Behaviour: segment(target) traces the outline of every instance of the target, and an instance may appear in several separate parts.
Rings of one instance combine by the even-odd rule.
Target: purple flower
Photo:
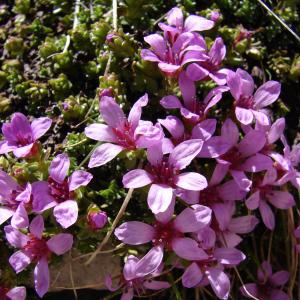
[[[215,25],[214,21],[205,18],[200,16],[192,15],[188,16],[184,22],[183,12],[180,8],[174,7],[167,14],[166,20],[168,24],[159,23],[159,27],[163,30],[165,35],[171,35],[173,41],[179,34],[186,32],[190,32],[203,31],[211,29]]]
[[[226,85],[226,79],[228,72],[229,74],[229,69],[221,68],[222,61],[223,61],[226,55],[226,48],[223,42],[222,38],[218,37],[214,42],[211,48],[207,54],[207,59],[203,61],[199,61],[198,63],[193,63],[188,66],[186,71],[188,76],[194,81],[204,80],[211,79],[219,85]],[[207,51],[207,49],[204,50]]]
[[[156,221],[153,226],[147,224],[142,222],[134,221],[125,222],[115,230],[115,236],[121,241],[130,245],[138,245],[150,242],[151,241],[155,247],[160,245],[163,252],[163,248],[167,250],[172,250],[177,254],[177,244],[185,242],[191,248],[185,254],[179,253],[181,257],[185,258],[185,256],[193,255],[193,257],[202,258],[207,256],[202,249],[199,249],[196,242],[190,238],[184,237],[185,233],[197,232],[210,224],[211,218],[211,209],[205,206],[199,205],[194,205],[190,208],[186,208],[172,221],[172,211],[155,215]]]
[[[25,300],[26,298],[26,288],[22,286],[13,288],[11,289],[1,286],[0,287],[0,299],[3,300]]]
[[[95,140],[104,142],[103,144],[97,147],[93,153],[89,162],[89,168],[101,166],[112,160],[114,158],[123,150],[135,150],[139,148],[143,148],[148,147],[156,143],[161,141],[163,137],[163,133],[159,125],[154,126],[151,122],[140,120],[142,111],[142,107],[146,106],[148,102],[148,97],[145,93],[133,106],[129,114],[128,118],[126,118],[123,111],[113,98],[105,96],[101,98],[100,105],[100,112],[103,119],[109,125],[101,124],[92,124],[85,128],[85,133],[87,137]]]
[[[199,35],[189,32],[185,32],[178,35],[174,41],[170,41],[170,36],[165,37],[165,38],[158,34],[152,34],[145,37],[144,36],[144,40],[151,46],[151,50],[147,49],[142,49],[141,54],[142,59],[147,61],[158,62],[158,67],[166,76],[177,77],[180,73],[185,65],[190,62],[202,61],[208,58],[204,53],[204,49],[205,42],[203,38]]]
[[[36,119],[35,118],[31,124],[26,117],[21,113],[16,113],[12,115],[11,123],[5,123],[2,127],[2,132],[4,136],[4,141],[0,142],[0,154],[4,154],[12,151],[16,157],[27,157],[35,154],[36,149],[36,141],[42,136],[46,133],[51,126],[52,120],[46,117]]]
[[[258,88],[254,94],[254,82],[252,77],[245,70],[238,69],[236,72],[230,71],[227,77],[227,84],[229,87],[231,93],[235,100],[234,104],[235,106],[235,113],[237,118],[242,124],[246,125],[251,124],[254,118],[263,125],[269,125],[270,121],[266,112],[265,107],[268,106],[277,100],[280,94],[281,86],[279,82],[275,81],[269,81],[264,84]]]
[[[81,186],[86,186],[91,180],[93,176],[89,173],[81,170],[73,172],[69,178],[67,175],[70,164],[70,160],[66,154],[60,154],[55,157],[51,163],[49,170],[49,177],[47,182],[43,181],[36,182],[32,184],[32,188],[33,200],[32,204],[34,212],[40,213],[50,208],[54,207],[53,213],[56,220],[63,228],[67,228],[76,222],[78,215],[78,207],[77,203],[74,199],[74,191]]]
[[[23,228],[27,227],[29,223],[28,218],[27,211],[31,209],[31,203],[32,201],[31,196],[31,192],[32,188],[30,183],[28,183],[24,186],[19,185],[13,178],[6,173],[0,169],[0,224],[1,225],[11,217],[11,225],[16,228]]]
[[[47,241],[42,235],[44,228],[44,222],[42,216],[36,216],[29,225],[29,233],[26,235],[9,225],[4,227],[6,238],[11,245],[16,248],[21,249],[16,252],[9,258],[9,262],[17,274],[23,271],[31,262],[36,264],[34,271],[34,280],[35,288],[39,296],[43,297],[48,290],[49,286],[49,276],[48,261],[53,253],[57,255],[61,255],[70,250],[73,243],[73,236],[70,234],[58,234],[52,237]]]
[[[289,296],[280,289],[289,279],[289,273],[286,271],[279,271],[273,274],[272,271],[272,266],[265,260],[261,265],[257,272],[257,276],[258,280],[257,284],[251,283],[246,284],[240,288],[241,293],[246,297],[250,298],[249,293],[253,296],[261,300],[267,300],[271,299],[278,300],[290,300]],[[246,293],[245,288],[247,291]]]
[[[218,164],[214,175],[222,179],[223,179],[229,171],[235,181],[242,190],[249,191],[252,184],[252,181],[247,178],[245,172],[259,172],[270,169],[273,164],[272,160],[267,156],[258,152],[263,149],[266,142],[266,137],[264,132],[259,130],[253,130],[246,134],[239,143],[239,131],[237,126],[228,118],[223,124],[221,130],[221,135],[231,146],[229,150],[224,154],[217,158]]]
[[[246,205],[250,210],[254,210],[258,208],[262,217],[263,221],[267,228],[273,230],[275,226],[275,218],[273,213],[268,203],[272,204],[274,206],[279,209],[287,209],[295,205],[294,197],[288,191],[284,191],[280,190],[276,187],[277,173],[274,168],[270,168],[265,174],[263,180],[259,180],[255,181],[252,187],[252,193],[250,197],[246,201]]]
[[[300,172],[296,169],[300,162],[300,143],[294,145],[291,150],[284,136],[281,136],[281,139],[284,145],[284,155],[277,153],[271,153],[270,155],[275,161],[274,165],[276,169],[280,175],[278,181],[277,179],[276,184],[281,185],[286,184],[284,183],[290,182],[296,189],[300,189]]]
[[[91,229],[96,230],[103,228],[106,224],[108,220],[107,215],[104,211],[90,211],[88,214],[87,218],[88,224]]]
[[[184,190],[191,190],[198,191],[204,189],[207,185],[206,178],[200,174],[193,172],[180,173],[181,170],[187,167],[200,151],[203,144],[202,140],[196,139],[182,142],[174,148],[168,157],[164,156],[160,145],[154,146],[148,149],[147,156],[149,163],[144,169],[137,169],[130,171],[124,175],[123,180],[124,187],[129,188],[139,188],[151,184],[147,199],[148,205],[151,210],[155,214],[167,211],[174,202],[174,193],[177,188],[180,188]]]
[[[155,290],[166,289],[170,287],[169,283],[165,281],[159,281],[152,279],[160,275],[160,271],[162,264],[162,252],[159,245],[151,249],[143,258],[139,259],[132,255],[128,256],[127,260],[124,266],[123,273],[123,278],[121,278],[120,283],[117,287],[112,287],[112,280],[110,276],[106,276],[105,281],[107,288],[111,291],[115,291],[119,289],[123,289],[122,300],[129,300],[133,299],[135,291],[137,295],[139,295],[145,292],[145,289]]]
[[[207,257],[203,259],[191,259],[190,257],[186,257],[187,260],[194,261],[186,269],[182,277],[182,283],[184,287],[190,288],[194,287],[198,285],[205,285],[210,284],[214,292],[219,299],[228,299],[230,288],[230,281],[227,275],[224,271],[224,267],[228,266],[228,267],[237,265],[246,258],[244,254],[240,251],[234,248],[213,248],[215,247],[206,250],[207,254]],[[180,250],[181,251],[187,250],[186,247],[187,245],[182,244]]]
[[[220,101],[222,97],[222,93],[228,91],[229,89],[228,87],[222,86],[217,87],[211,90],[204,99],[203,101],[197,101],[196,94],[195,83],[187,76],[185,72],[182,72],[179,77],[179,86],[182,94],[183,100],[183,104],[175,95],[169,95],[164,97],[160,100],[160,104],[167,109],[180,109],[181,114],[187,122],[194,125],[201,121],[205,119],[210,109],[214,106]]]

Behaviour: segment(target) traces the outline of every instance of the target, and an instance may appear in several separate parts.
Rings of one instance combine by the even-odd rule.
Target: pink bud
[[[106,213],[102,211],[94,212],[96,211],[93,211],[89,212],[87,217],[88,225],[89,225],[91,229],[95,230],[103,228],[106,224],[108,219]]]
[[[210,17],[211,20],[215,22],[217,22],[220,18],[221,15],[220,14],[218,11],[212,11]]]

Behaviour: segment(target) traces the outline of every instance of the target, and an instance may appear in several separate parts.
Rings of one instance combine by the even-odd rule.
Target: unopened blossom
[[[206,96],[203,101],[198,100],[196,96],[196,91],[195,84],[183,71],[179,77],[179,86],[182,94],[183,102],[179,100],[175,95],[169,95],[164,97],[160,100],[160,104],[166,109],[180,109],[181,114],[188,124],[194,125],[201,121],[205,119],[210,109],[218,103],[222,98],[222,94],[230,89],[225,86],[220,86],[212,89]]]
[[[4,171],[0,170],[0,225],[2,224],[10,218],[11,218],[11,225],[16,228],[24,228],[28,226],[28,218],[27,211],[31,210],[31,206],[32,198],[31,196],[32,188],[30,183],[28,183],[24,186],[19,185],[15,180]]]
[[[209,20],[203,17],[195,15],[189,15],[184,21],[183,11],[179,8],[174,6],[167,14],[166,18],[167,24],[159,22],[159,26],[164,32],[165,36],[169,35],[173,42],[179,34],[186,32],[198,32],[208,30],[212,28],[215,24],[213,20]]]
[[[222,137],[218,136],[213,136],[216,129],[216,125],[217,121],[214,119],[207,119],[196,124],[192,129],[191,133],[187,132],[185,127],[181,120],[173,115],[169,115],[164,119],[158,119],[158,121],[162,126],[166,128],[171,135],[170,141],[173,145],[177,145],[185,140],[194,139],[201,139],[203,142],[202,148],[196,157],[201,157],[214,158],[219,156],[225,153],[229,148],[230,144],[225,141]]]
[[[73,243],[73,236],[70,234],[61,233],[54,236],[47,240],[47,239],[43,237],[44,224],[43,217],[39,215],[33,219],[29,226],[29,231],[26,235],[9,225],[4,227],[6,238],[11,245],[19,250],[9,257],[9,262],[17,274],[24,270],[31,263],[36,264],[34,271],[34,283],[37,293],[41,298],[48,291],[50,282],[48,264],[52,254],[61,255],[70,250]]]
[[[154,125],[150,122],[141,120],[142,107],[146,106],[148,102],[148,95],[146,94],[138,100],[133,106],[127,119],[123,111],[113,98],[107,96],[103,96],[100,101],[100,115],[107,124],[92,124],[85,128],[85,136],[104,143],[96,148],[91,157],[89,163],[89,168],[101,166],[115,158],[118,154],[124,150],[135,150],[139,148],[146,148],[162,140],[163,136],[163,133],[160,126]]]
[[[122,300],[129,300],[133,299],[134,295],[140,295],[144,293],[146,289],[153,290],[168,289],[170,286],[169,282],[156,280],[154,278],[160,275],[161,271],[162,261],[162,253],[159,246],[153,248],[143,257],[139,259],[133,255],[129,255],[123,269],[123,275],[120,279],[118,287],[113,287],[112,280],[110,276],[106,276],[105,281],[107,288],[111,291],[115,291],[119,289],[123,289]]]
[[[238,185],[242,190],[249,191],[252,184],[252,181],[246,176],[245,172],[249,172],[253,173],[267,170],[272,167],[273,162],[269,157],[258,152],[263,149],[266,142],[266,137],[264,132],[260,130],[253,130],[246,134],[239,143],[239,128],[228,118],[223,124],[221,130],[221,135],[231,146],[227,152],[217,158],[218,163],[215,175],[222,179],[226,176],[227,172],[229,172]]]
[[[42,117],[34,120],[30,123],[25,115],[21,113],[14,113],[12,117],[11,122],[3,124],[2,129],[2,133],[4,137],[4,140],[0,142],[0,154],[4,154],[12,151],[16,157],[27,157],[35,154],[37,147],[36,141],[41,137],[48,131],[52,124],[52,120],[46,117]]]
[[[78,217],[78,205],[74,198],[75,196],[74,191],[81,186],[86,186],[91,180],[93,176],[89,173],[81,170],[75,171],[68,178],[67,175],[70,165],[70,158],[65,154],[60,154],[53,159],[49,168],[49,174],[48,181],[40,181],[32,184],[32,190],[33,198],[32,207],[34,212],[40,213],[50,208],[54,207],[53,214],[57,222],[64,228],[68,228],[76,222]]]
[[[190,248],[186,254],[189,255],[193,252],[194,257],[201,258],[206,255],[201,249],[197,247],[197,243],[191,238],[185,237],[185,233],[197,232],[210,224],[211,218],[211,209],[205,206],[199,205],[194,205],[190,208],[185,208],[174,220],[172,217],[173,210],[155,215],[156,220],[153,226],[139,221],[131,221],[121,224],[115,231],[115,236],[121,241],[126,244],[133,245],[138,245],[152,242],[154,247],[161,246],[160,250],[161,250],[163,254],[163,249],[168,250],[173,250],[177,255],[177,244],[185,242]]]
[[[300,143],[294,145],[291,149],[286,140],[284,136],[281,136],[281,139],[284,145],[283,155],[274,152],[269,155],[276,161],[274,165],[279,175],[279,177],[275,184],[282,185],[286,183],[289,182],[297,189],[300,189],[300,173],[298,168],[300,161]]]
[[[253,119],[255,119],[263,125],[269,125],[270,121],[267,113],[265,108],[277,100],[280,94],[281,86],[279,82],[275,81],[268,81],[261,86],[254,92],[254,82],[252,76],[242,69],[238,69],[236,72],[230,71],[227,76],[227,84],[234,99],[235,113],[236,117],[242,124],[247,125],[252,123]]]
[[[275,273],[272,272],[272,267],[270,263],[265,260],[261,265],[257,272],[257,283],[248,283],[241,287],[240,290],[243,295],[248,298],[255,297],[261,300],[290,300],[289,296],[282,290],[282,286],[286,284],[289,279],[289,272],[285,271],[279,271]]]
[[[275,168],[270,168],[264,175],[263,179],[254,181],[254,183],[251,189],[251,194],[249,198],[245,202],[248,209],[252,210],[259,209],[263,221],[266,227],[272,230],[275,228],[275,217],[273,212],[269,205],[270,204],[279,209],[287,209],[295,205],[295,201],[293,195],[287,191],[281,190],[276,186],[277,176],[277,172]]]
[[[205,50],[207,53],[207,59],[205,60],[194,63],[192,63],[187,67],[186,72],[189,77],[194,81],[197,81],[211,79],[219,85],[226,85],[226,79],[228,72],[229,74],[229,69],[223,68],[221,66],[224,59],[226,55],[226,48],[223,42],[222,38],[218,37],[214,42],[209,51],[206,48]]]
[[[104,211],[90,211],[87,216],[87,220],[88,224],[91,229],[96,230],[103,228],[107,223],[108,220],[107,215]]]
[[[234,248],[225,247],[223,248],[214,247],[214,238],[211,231],[204,232],[199,235],[206,235],[206,237],[199,236],[199,247],[203,247],[205,249],[206,257],[202,259],[193,259],[191,255],[184,257],[186,260],[193,261],[186,269],[182,277],[182,284],[189,289],[198,285],[203,286],[210,284],[214,292],[219,299],[228,299],[230,288],[230,279],[224,271],[224,268],[238,265],[242,261],[247,257],[242,252]],[[178,245],[177,251],[184,253],[187,249],[185,244]]]
[[[181,173],[181,170],[187,167],[200,151],[203,144],[203,141],[199,139],[195,139],[182,142],[173,149],[169,156],[163,155],[162,148],[159,144],[148,149],[147,153],[148,163],[144,169],[137,169],[130,171],[124,175],[123,180],[124,187],[129,188],[139,188],[151,184],[147,199],[148,205],[154,214],[164,212],[169,209],[174,201],[175,190],[178,188],[185,190],[191,190],[198,191],[204,189],[207,185],[206,178],[200,174],[195,172],[189,172]]]
[[[18,287],[15,287],[11,289],[7,288],[3,286],[0,286],[0,299],[3,300],[25,300],[26,298],[26,288],[22,286]]]

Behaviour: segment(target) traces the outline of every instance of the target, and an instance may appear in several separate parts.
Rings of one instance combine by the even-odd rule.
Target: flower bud
[[[106,213],[102,211],[89,211],[87,218],[88,223],[89,227],[93,230],[97,230],[103,228],[106,224],[108,219]]]

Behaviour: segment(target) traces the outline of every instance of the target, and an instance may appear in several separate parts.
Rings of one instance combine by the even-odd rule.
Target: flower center
[[[199,261],[197,261],[197,265],[198,265],[202,272],[206,272],[205,271],[207,268],[215,266],[217,264],[217,260],[214,256],[213,254],[209,254],[209,257],[207,259]]]
[[[19,205],[21,202],[16,200],[16,199],[20,193],[22,193],[24,190],[24,188],[20,186],[16,189],[11,191],[9,196],[5,199],[3,199],[1,200],[1,204],[14,210],[16,210]],[[28,203],[24,203],[26,208],[29,208],[31,204],[31,198],[30,201]]]
[[[182,232],[177,231],[172,221],[165,224],[158,222],[155,223],[153,227],[154,227],[155,231],[154,237],[152,241],[152,242],[155,246],[158,245],[163,245],[167,250],[171,250],[172,248],[172,242],[174,238],[178,238],[183,236]]]
[[[220,159],[228,162],[232,165],[230,165],[230,169],[238,169],[239,165],[243,162],[243,159],[241,154],[236,147],[233,147],[224,154],[220,156]]]
[[[23,135],[25,134],[18,134],[17,132],[16,136],[17,140],[17,145],[18,147],[22,147],[30,144],[33,142],[32,135],[28,133],[29,134]]]
[[[29,240],[23,248],[24,252],[25,250],[27,255],[29,253],[31,260],[36,261],[40,260],[43,257],[48,257],[51,253],[47,245],[47,243],[45,239],[39,239],[35,236],[31,234],[28,234],[29,238]]]
[[[220,201],[220,198],[218,190],[215,186],[211,186],[213,187],[208,187],[203,190],[200,192],[199,203],[206,206],[210,206],[214,203],[216,203]]]
[[[9,289],[3,286],[0,286],[0,300],[10,300],[10,298],[6,295],[9,290]]]
[[[155,166],[148,164],[145,168],[153,177],[153,183],[159,183],[168,185],[175,188],[175,181],[176,177],[179,173],[179,170],[175,168],[169,164],[166,158],[165,157],[161,163],[161,164]]]
[[[253,96],[241,96],[243,97],[239,97],[241,98],[235,102],[236,106],[247,109],[249,109],[253,108],[254,103],[253,98]]]
[[[124,147],[129,150],[135,150],[136,148],[136,146],[133,131],[131,127],[131,124],[127,121],[126,121],[122,129],[117,128],[113,128],[113,131],[117,139],[119,145],[123,146]]]
[[[60,203],[73,198],[73,192],[70,192],[69,190],[68,181],[67,177],[62,183],[59,183],[52,178],[50,177],[48,178],[48,182],[50,189],[50,193],[53,198],[59,203]]]

